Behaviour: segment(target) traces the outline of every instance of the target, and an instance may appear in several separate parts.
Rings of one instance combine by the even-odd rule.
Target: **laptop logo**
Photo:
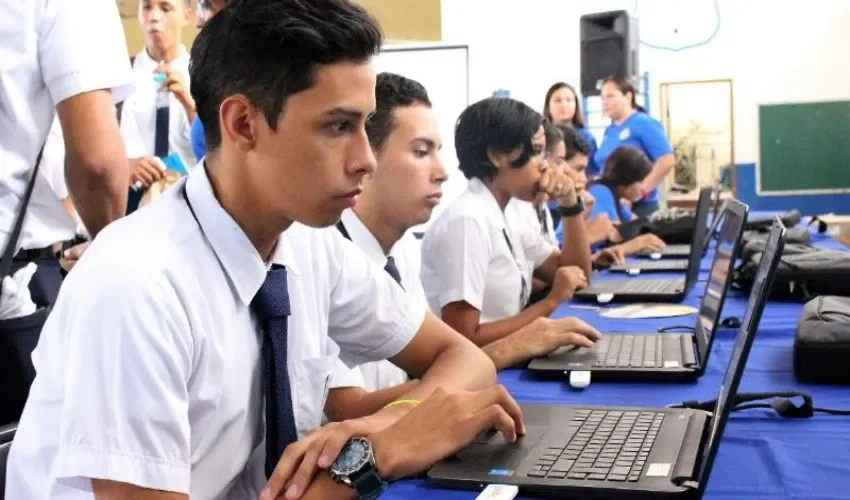
[[[513,470],[501,469],[491,469],[488,474],[490,476],[500,476],[504,477],[509,476],[513,476],[514,472]]]

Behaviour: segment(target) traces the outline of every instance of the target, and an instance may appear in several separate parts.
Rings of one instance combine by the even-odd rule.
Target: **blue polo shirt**
[[[620,125],[612,124],[607,127],[601,144],[594,155],[594,161],[598,168],[602,169],[608,157],[617,147],[625,145],[634,147],[644,152],[653,164],[661,157],[673,153],[672,148],[666,136],[661,123],[644,112],[635,112]],[[646,201],[658,201],[657,189],[653,189],[649,194]]]
[[[198,161],[205,156],[206,152],[204,133],[204,127],[197,115],[191,123],[190,134],[190,140],[193,151]]]
[[[586,170],[586,175],[589,177],[595,177],[601,175],[601,166],[596,163],[595,159],[595,155],[598,149],[598,145],[595,136],[591,133],[589,129],[582,127],[576,127],[576,129],[582,136],[590,146],[590,150],[588,156],[588,162]]]
[[[619,201],[615,199],[614,195],[608,187],[600,184],[594,184],[589,187],[588,192],[595,198],[595,203],[589,217],[591,219],[595,218],[603,213],[608,215],[609,219],[616,224],[618,222],[623,223],[630,221],[635,217],[627,206],[621,206],[621,211],[625,220],[621,220],[617,211],[617,205]]]

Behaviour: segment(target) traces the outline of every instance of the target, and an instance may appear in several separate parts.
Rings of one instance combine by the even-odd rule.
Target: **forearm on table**
[[[517,315],[497,321],[480,324],[474,333],[467,337],[473,342],[481,348],[510,335],[534,321],[536,319],[542,317],[549,317],[557,307],[558,303],[547,297],[524,309],[524,310]]]
[[[335,422],[364,417],[371,415],[379,411],[391,402],[401,399],[417,386],[418,382],[414,380],[390,387],[374,391],[369,391],[361,387],[344,387],[332,389],[329,393],[327,403],[325,407],[325,413],[329,420]]]

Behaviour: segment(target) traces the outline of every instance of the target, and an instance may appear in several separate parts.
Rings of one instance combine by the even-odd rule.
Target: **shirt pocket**
[[[296,425],[299,437],[303,437],[306,433],[322,424],[325,403],[329,389],[331,375],[337,356],[331,355],[298,360],[294,371],[296,378],[295,382],[292,386]]]

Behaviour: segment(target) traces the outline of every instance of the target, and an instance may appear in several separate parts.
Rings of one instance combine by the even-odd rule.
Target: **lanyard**
[[[520,264],[506,229],[503,227],[502,232],[511,254],[520,274],[521,280],[521,288],[519,300],[520,304],[520,312],[525,308],[527,301],[528,285],[525,276],[525,272],[523,268]]]

